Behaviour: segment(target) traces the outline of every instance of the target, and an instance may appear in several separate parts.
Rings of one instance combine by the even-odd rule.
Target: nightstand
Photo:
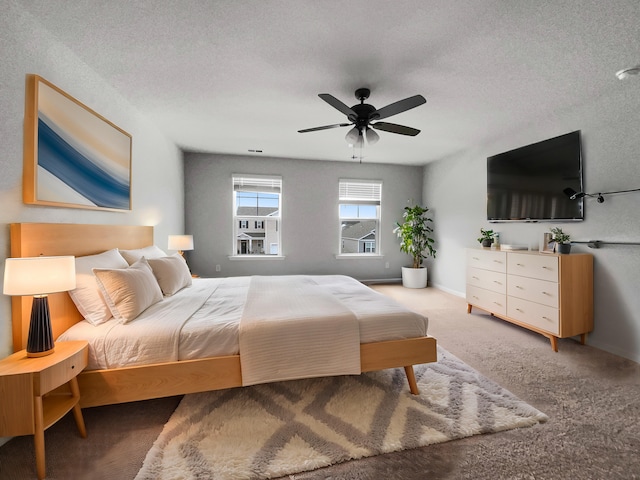
[[[25,350],[19,351],[0,361],[0,437],[7,436],[34,435],[37,473],[38,479],[42,480],[45,476],[45,463],[44,430],[54,424],[72,409],[80,435],[86,438],[86,430],[81,410],[79,405],[80,395],[76,376],[88,365],[88,343],[84,341],[55,342],[55,352],[44,357],[28,358]]]

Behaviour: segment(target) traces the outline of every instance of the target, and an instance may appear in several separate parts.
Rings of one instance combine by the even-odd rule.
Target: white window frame
[[[338,212],[339,231],[338,244],[338,253],[335,258],[358,258],[373,257],[378,258],[382,256],[381,249],[380,229],[381,221],[382,187],[382,181],[378,180],[350,179],[339,179]],[[374,252],[343,252],[344,247],[342,234],[344,222],[357,221],[362,221],[365,220],[373,220],[375,223],[375,241],[367,240],[363,242],[370,242],[374,243]],[[374,218],[356,216],[354,217],[342,216],[342,205],[376,206],[376,217]]]
[[[229,258],[233,260],[258,259],[260,260],[283,259],[282,250],[282,177],[274,175],[240,174],[232,174],[232,180],[233,210],[232,214],[234,227],[232,231],[233,242],[232,253]],[[277,211],[266,215],[238,215],[238,191],[247,192],[278,194],[278,202]],[[249,234],[253,230],[258,230],[266,236],[255,242],[262,245],[261,253],[249,253],[243,254],[239,253],[239,233]],[[244,228],[240,222],[246,222],[246,231]],[[257,223],[261,223],[262,227],[257,227]],[[271,254],[274,250],[277,254]],[[271,223],[272,229],[268,228]]]

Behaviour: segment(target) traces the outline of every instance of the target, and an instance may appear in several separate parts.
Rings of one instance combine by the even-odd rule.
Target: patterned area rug
[[[332,377],[284,382],[189,395],[185,396],[149,452],[135,480],[216,478],[233,480],[271,478],[302,472],[354,459],[443,442],[474,435],[530,426],[547,420],[547,416],[480,374],[439,346],[437,363],[414,367],[421,394],[417,396],[410,394],[403,368],[350,376]]]

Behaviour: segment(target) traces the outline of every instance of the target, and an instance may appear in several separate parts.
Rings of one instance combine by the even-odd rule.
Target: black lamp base
[[[34,296],[32,306],[27,345],[27,357],[41,357],[54,353],[54,344],[49,312],[48,299],[46,295]]]

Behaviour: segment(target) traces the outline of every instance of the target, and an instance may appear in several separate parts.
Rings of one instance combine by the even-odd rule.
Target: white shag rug
[[[207,478],[225,480],[276,478],[355,459],[443,442],[474,435],[530,426],[547,420],[547,416],[480,374],[439,346],[438,363],[414,366],[420,392],[417,396],[410,394],[403,368],[350,376],[300,380],[186,395],[181,402],[149,452],[135,480],[183,480]]]

